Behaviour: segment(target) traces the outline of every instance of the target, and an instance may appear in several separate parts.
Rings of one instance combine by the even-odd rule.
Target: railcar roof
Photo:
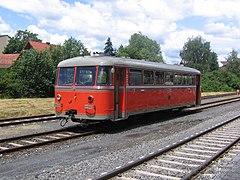
[[[172,71],[176,72],[181,71],[188,73],[200,74],[200,71],[197,70],[192,68],[174,65],[153,62],[142,60],[138,60],[127,58],[123,58],[107,56],[86,56],[84,57],[77,57],[69,59],[62,61],[58,64],[58,67],[66,67],[85,66],[99,66],[97,65],[104,66],[114,66],[131,67],[138,68],[157,69],[167,71]]]

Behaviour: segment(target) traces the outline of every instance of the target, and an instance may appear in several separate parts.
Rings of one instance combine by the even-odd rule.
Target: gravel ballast
[[[61,145],[57,144],[49,148],[38,150],[33,150],[33,152],[18,155],[12,157],[2,156],[0,166],[0,179],[81,179],[85,179],[97,177],[103,172],[107,172],[130,161],[138,159],[139,157],[155,151],[166,146],[223,121],[239,115],[239,102],[223,106],[210,109],[200,112],[180,117],[172,118],[165,120],[161,117],[163,113],[154,114],[160,120],[151,120],[145,119],[146,123],[142,120],[138,122],[135,120],[138,124],[108,133],[95,135],[66,142]],[[151,115],[148,115],[143,117],[151,119]]]

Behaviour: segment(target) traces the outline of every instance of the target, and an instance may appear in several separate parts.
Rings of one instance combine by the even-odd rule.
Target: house
[[[24,47],[23,50],[36,49],[34,50],[42,51],[48,48],[49,48],[50,44],[49,42],[45,43],[33,41],[28,41]]]
[[[7,68],[11,67],[16,60],[18,60],[21,55],[21,53],[19,54],[0,54],[0,68]],[[42,51],[50,47],[50,43],[45,43],[33,41],[28,41],[24,47],[22,51],[32,49],[34,49],[38,51]]]
[[[228,61],[220,61],[221,65],[222,63],[221,69],[226,69],[229,63]]]
[[[0,35],[0,53],[1,55],[4,49],[7,45],[10,39],[11,38],[7,35]]]
[[[0,54],[0,68],[7,68],[11,67],[18,58],[19,58],[20,54]]]

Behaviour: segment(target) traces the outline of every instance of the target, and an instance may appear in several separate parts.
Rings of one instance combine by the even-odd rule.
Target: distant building
[[[226,69],[228,64],[230,63],[227,61],[220,61],[221,65],[222,63],[221,69]]]
[[[49,48],[50,44],[50,43],[47,42],[47,43],[38,42],[34,41],[28,41],[24,47],[23,50],[35,49],[36,50],[41,51],[46,49]]]
[[[21,53],[19,54],[0,54],[0,68],[8,68],[12,66],[16,60],[18,60],[21,55]],[[42,51],[50,47],[50,43],[45,43],[32,41],[28,41],[24,47],[22,51],[32,49],[34,49],[38,51]],[[53,45],[54,47],[57,45]],[[8,37],[10,36],[5,35]],[[4,39],[3,37],[2,39]],[[5,38],[6,40],[6,37]]]
[[[18,58],[19,58],[20,54],[0,54],[0,68],[7,68],[11,67]]]
[[[0,53],[1,55],[4,49],[7,45],[10,39],[11,38],[7,35],[0,35]]]

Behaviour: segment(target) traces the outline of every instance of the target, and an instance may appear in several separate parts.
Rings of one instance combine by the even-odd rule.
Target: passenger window
[[[142,71],[140,70],[136,70],[130,69],[129,82],[129,84],[133,86],[136,85],[142,85]]]
[[[155,81],[157,85],[162,84],[164,84],[164,72],[155,72]]]
[[[165,78],[165,85],[173,85],[173,73],[169,72],[167,72]]]
[[[182,76],[182,84],[184,85],[188,85],[188,74],[187,76],[186,74]]]
[[[98,70],[98,75],[97,84],[100,85],[112,85],[112,78],[111,67],[99,67]]]
[[[96,67],[79,67],[77,68],[76,79],[76,85],[85,86],[93,86],[95,81]]]
[[[182,75],[178,74],[175,74],[174,77],[174,85],[181,85],[182,83]]]
[[[146,85],[150,85],[154,84],[154,80],[153,71],[144,71],[144,84]]]
[[[189,75],[189,85],[195,85],[195,76],[193,75]]]
[[[69,86],[71,86],[73,84],[74,76],[74,68],[72,67],[68,67],[70,68],[60,68],[58,80],[58,85]]]

